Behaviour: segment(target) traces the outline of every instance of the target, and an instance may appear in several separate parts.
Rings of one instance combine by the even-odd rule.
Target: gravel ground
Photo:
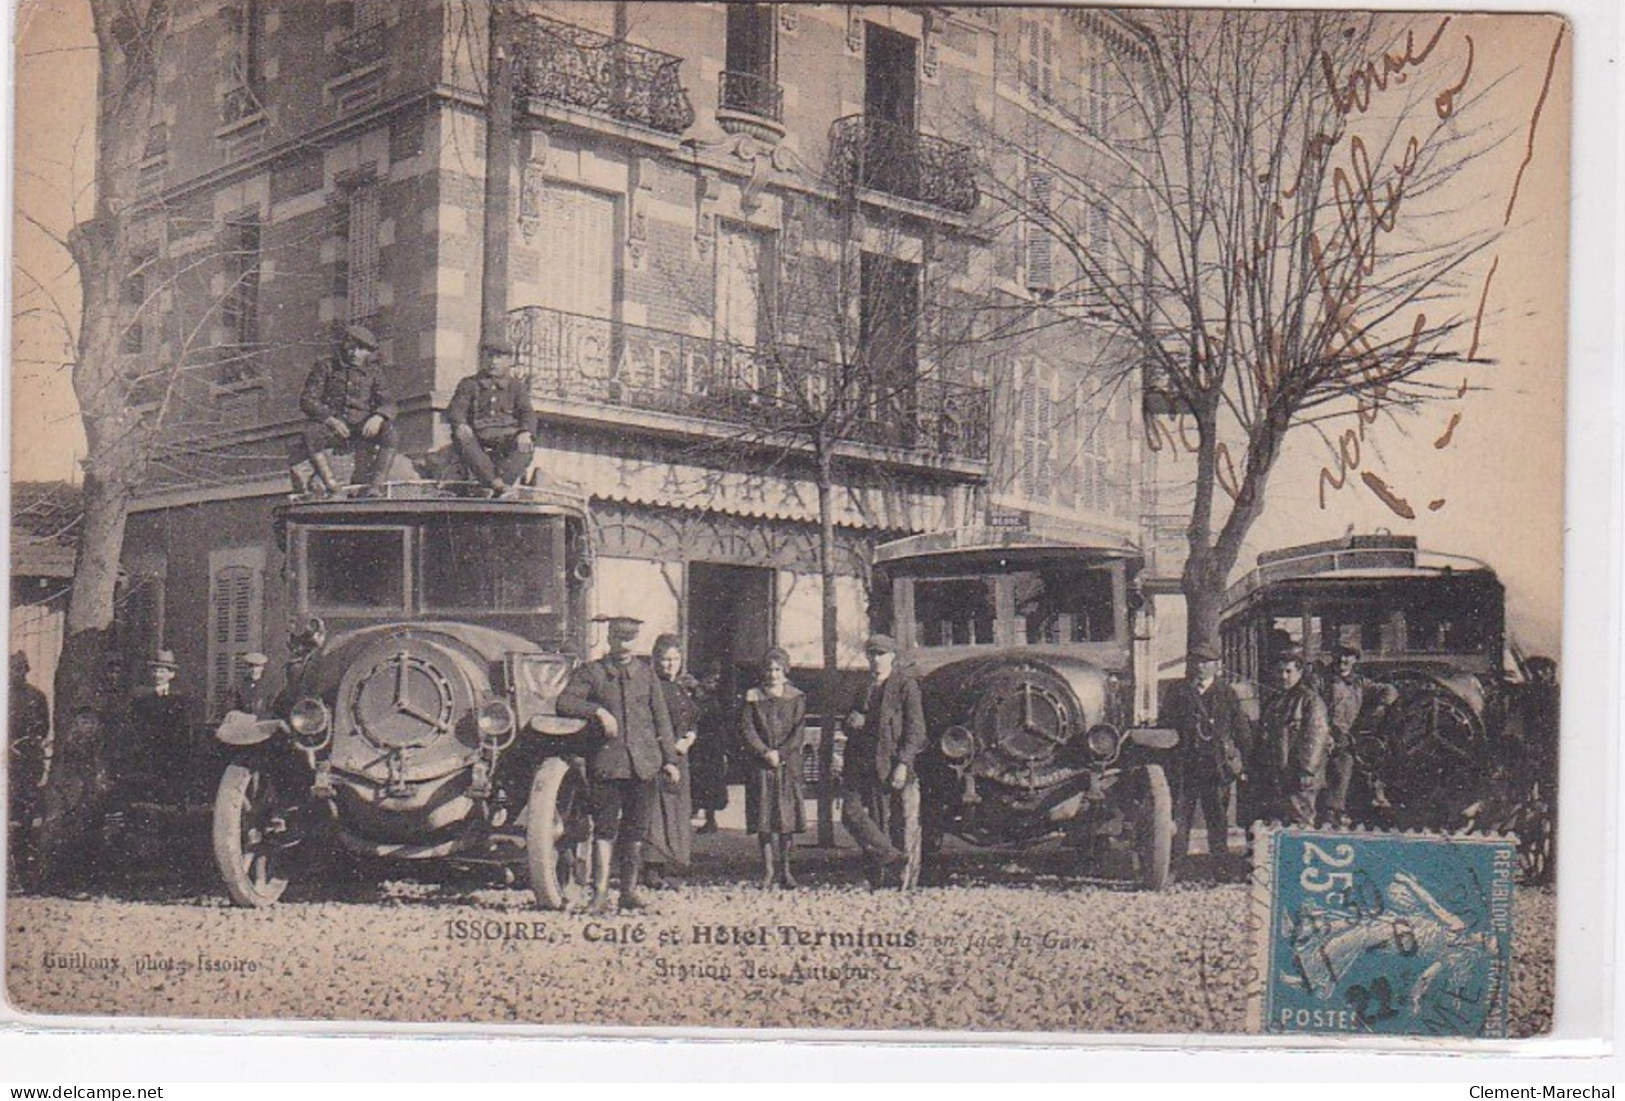
[[[726,834],[701,839],[706,878],[657,894],[656,913],[603,920],[535,911],[528,892],[468,877],[431,881],[365,878],[321,887],[324,897],[254,912],[231,908],[212,888],[158,881],[97,898],[12,897],[6,915],[8,996],[15,1007],[37,1013],[620,1025],[1194,1033],[1244,1031],[1252,960],[1249,889],[1197,865],[1194,881],[1151,895],[1061,875],[1061,854],[955,854],[949,885],[905,894],[851,887],[857,864],[851,852],[806,854],[800,866],[804,888],[786,893],[742,885],[752,873],[747,840]],[[1549,891],[1519,888],[1514,903],[1512,1034],[1534,1036],[1551,1027],[1555,896]]]

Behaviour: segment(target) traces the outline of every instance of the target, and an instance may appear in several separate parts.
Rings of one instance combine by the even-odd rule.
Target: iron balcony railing
[[[881,119],[855,114],[838,119],[830,130],[830,166],[837,186],[867,188],[966,215],[976,207],[979,197],[971,148]]]
[[[730,426],[794,431],[827,397],[838,368],[803,348],[768,350],[538,307],[524,307],[509,313],[509,327],[520,370],[527,375],[537,400],[562,400],[680,415]],[[855,387],[844,398],[856,415],[845,419],[847,441],[915,451],[939,457],[985,462],[988,458],[991,408],[989,389],[932,378],[915,378],[909,387],[893,387],[881,394]]]
[[[781,85],[764,76],[749,72],[722,71],[719,80],[719,109],[749,115],[776,123],[783,123],[783,90]]]
[[[516,81],[518,94],[535,101],[562,104],[669,134],[679,134],[693,124],[696,115],[680,79],[681,58],[643,47],[590,30],[538,16],[528,16],[518,21],[515,39]]]

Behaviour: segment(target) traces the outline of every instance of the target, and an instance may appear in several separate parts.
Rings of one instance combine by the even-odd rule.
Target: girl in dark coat
[[[691,862],[693,837],[689,751],[696,741],[699,709],[694,696],[695,681],[682,672],[683,656],[680,640],[674,634],[662,634],[655,641],[651,656],[671,720],[678,761],[679,779],[676,785],[661,784],[657,809],[650,822],[646,860],[651,874],[648,880],[655,887],[663,886],[663,872],[669,868],[686,869]]]
[[[746,813],[748,828],[757,834],[763,854],[763,888],[777,884],[789,889],[796,886],[790,863],[793,835],[806,829],[802,784],[802,759],[806,739],[805,722],[806,703],[804,695],[787,680],[791,664],[787,652],[775,646],[765,657],[763,683],[747,692],[741,715],[742,740],[752,757],[750,775],[746,787]]]
[[[695,810],[703,813],[703,822],[697,832],[703,834],[717,832],[716,812],[726,808],[728,801],[728,747],[732,736],[733,704],[724,695],[720,670],[714,670],[699,681],[695,697],[700,706],[698,738],[688,756],[692,775],[692,805]]]

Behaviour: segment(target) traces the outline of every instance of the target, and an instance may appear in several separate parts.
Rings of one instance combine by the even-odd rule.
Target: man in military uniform
[[[26,653],[20,650],[10,656],[8,763],[10,798],[9,814],[12,866],[20,873],[31,876],[36,824],[41,808],[42,785],[50,756],[50,708],[44,693],[27,681],[30,665]]]
[[[1181,860],[1188,854],[1190,832],[1196,810],[1200,807],[1207,835],[1209,855],[1228,855],[1229,798],[1234,784],[1241,774],[1245,750],[1251,746],[1251,727],[1233,688],[1219,678],[1221,658],[1213,646],[1197,645],[1187,657],[1187,678],[1170,687],[1165,710],[1165,724],[1177,731],[1180,739],[1175,754],[1174,857]]]
[[[1261,734],[1247,775],[1254,787],[1253,802],[1263,818],[1311,828],[1315,823],[1316,799],[1326,782],[1327,760],[1331,747],[1331,734],[1325,703],[1306,678],[1303,650],[1293,645],[1278,652],[1273,670],[1278,690],[1266,703],[1261,718]]]
[[[238,682],[227,691],[223,710],[243,712],[259,717],[267,713],[269,701],[267,697],[264,675],[269,659],[265,654],[258,652],[248,652],[241,656],[241,672]]]
[[[1324,681],[1323,687],[1331,729],[1332,747],[1328,763],[1328,785],[1324,795],[1323,820],[1330,826],[1346,826],[1352,824],[1347,812],[1347,799],[1356,761],[1355,732],[1369,708],[1369,721],[1373,724],[1379,721],[1385,711],[1398,700],[1398,690],[1392,685],[1372,680],[1357,671],[1361,653],[1357,647],[1343,643],[1334,649],[1336,672]]]
[[[927,742],[919,682],[910,674],[896,670],[897,645],[888,635],[878,634],[869,638],[865,649],[872,676],[863,698],[844,720],[847,737],[844,772],[843,825],[865,852],[866,874],[873,886],[881,886],[886,866],[902,864],[902,889],[917,887],[921,861],[920,784],[913,764]]]
[[[593,914],[609,913],[609,877],[617,838],[622,841],[620,910],[641,910],[649,905],[638,889],[642,868],[642,849],[658,795],[656,784],[661,777],[674,785],[680,778],[673,730],[663,691],[649,662],[636,658],[631,650],[642,623],[636,618],[619,616],[606,618],[609,651],[604,657],[577,667],[555,703],[558,715],[592,720],[604,741],[588,759],[589,805],[593,827],[592,856]]]
[[[319,362],[307,378],[301,393],[300,406],[308,420],[302,439],[305,457],[316,471],[313,485],[334,493],[339,487],[332,468],[332,454],[356,452],[356,480],[366,466],[374,486],[384,482],[396,452],[397,439],[393,421],[397,411],[389,391],[375,336],[364,326],[352,325],[344,332],[337,355]]]
[[[181,801],[190,767],[191,732],[190,700],[174,684],[179,670],[173,652],[167,649],[158,651],[156,659],[148,663],[153,685],[138,691],[130,706],[129,743],[122,748],[123,785],[131,799],[153,799],[173,803]]]
[[[459,381],[446,413],[457,451],[470,475],[499,495],[523,478],[533,458],[537,417],[532,408],[528,380],[511,375],[513,349],[505,340],[495,339],[482,344],[479,373]]]

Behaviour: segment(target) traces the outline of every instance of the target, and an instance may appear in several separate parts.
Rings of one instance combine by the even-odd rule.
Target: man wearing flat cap
[[[388,387],[376,337],[365,325],[351,325],[344,332],[335,355],[319,362],[307,378],[301,393],[300,406],[308,421],[302,435],[304,457],[315,470],[315,486],[333,493],[339,488],[331,465],[334,453],[356,453],[356,481],[365,466],[375,487],[385,481],[398,444],[393,421],[397,411]]]
[[[1274,657],[1273,675],[1278,691],[1265,704],[1261,718],[1261,734],[1248,772],[1259,814],[1266,819],[1309,828],[1315,825],[1316,799],[1326,781],[1327,760],[1331,749],[1331,731],[1325,703],[1306,677],[1304,651],[1295,645],[1280,649]]]
[[[479,372],[460,381],[446,411],[458,455],[473,478],[499,495],[522,479],[532,462],[537,419],[530,399],[529,380],[512,375],[513,347],[503,338],[492,338],[481,344]]]
[[[1398,700],[1398,691],[1394,686],[1368,678],[1357,670],[1362,654],[1356,646],[1342,643],[1334,648],[1335,672],[1324,680],[1323,687],[1331,729],[1332,747],[1328,762],[1328,782],[1321,815],[1328,826],[1345,826],[1352,824],[1347,812],[1347,800],[1356,760],[1355,744],[1357,732],[1376,725],[1389,707]]]
[[[609,913],[609,877],[617,839],[621,841],[621,879],[620,910],[642,910],[649,904],[639,891],[644,842],[658,798],[657,783],[662,777],[673,785],[681,780],[673,730],[662,687],[649,663],[634,656],[632,648],[642,622],[629,616],[601,617],[607,624],[608,654],[576,668],[556,701],[558,715],[589,720],[603,741],[588,758],[589,808],[592,820],[592,914]]]
[[[881,886],[887,866],[902,865],[901,887],[906,891],[918,885],[921,859],[920,788],[914,762],[927,743],[919,683],[911,674],[896,669],[897,646],[888,635],[876,634],[868,638],[865,649],[871,676],[863,696],[845,719],[843,826],[864,851],[866,874],[872,886]]]
[[[240,672],[237,683],[233,684],[227,694],[224,703],[224,710],[245,712],[260,717],[267,713],[269,701],[266,697],[264,675],[269,659],[265,654],[256,651],[242,654],[238,660]]]
[[[1164,715],[1166,725],[1178,731],[1179,741],[1174,757],[1174,856],[1177,861],[1188,854],[1190,834],[1196,810],[1202,811],[1209,855],[1228,855],[1229,799],[1236,781],[1242,775],[1245,750],[1251,746],[1251,727],[1233,688],[1219,677],[1221,660],[1216,647],[1199,643],[1187,655],[1187,677],[1169,688]]]

